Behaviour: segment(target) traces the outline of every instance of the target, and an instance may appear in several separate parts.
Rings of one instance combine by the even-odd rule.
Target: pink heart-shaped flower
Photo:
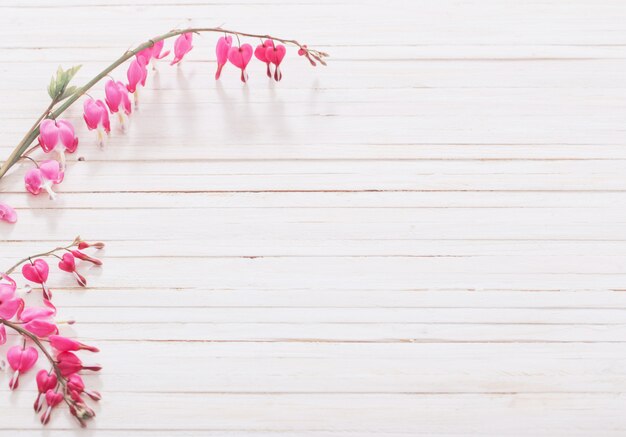
[[[66,253],[62,256],[62,260],[58,263],[58,267],[62,270],[71,273],[73,273],[76,269],[75,261],[75,257],[70,253]]]
[[[269,46],[266,50],[265,54],[267,61],[272,63],[276,65],[276,66],[280,65],[286,54],[286,47],[281,44],[276,46]]]
[[[253,51],[251,44],[244,44],[239,47],[231,47],[228,54],[228,58],[231,63],[242,70],[245,69],[251,59]]]
[[[48,276],[49,272],[49,267],[46,261],[42,259],[38,259],[30,264],[24,264],[22,268],[22,273],[25,278],[30,281],[37,283],[42,284],[47,281]]]

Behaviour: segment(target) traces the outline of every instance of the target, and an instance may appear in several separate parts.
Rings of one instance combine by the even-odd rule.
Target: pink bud
[[[87,261],[99,266],[102,265],[102,261],[93,257],[90,256],[78,250],[71,250],[71,252],[74,256],[74,257],[79,259],[82,260]]]
[[[84,119],[89,129],[92,130],[96,129],[100,126],[102,126],[106,133],[110,132],[110,122],[107,107],[101,100],[95,100],[91,98],[87,98],[84,102],[83,109],[84,107]]]
[[[93,352],[99,352],[98,348],[84,344],[72,339],[65,337],[57,335],[50,335],[49,339],[51,346],[59,352],[86,350]]]
[[[97,249],[101,249],[105,247],[105,244],[101,242],[92,243],[88,243],[83,241],[81,241],[78,246],[78,248],[82,250],[83,249],[90,247],[93,247]]]
[[[62,259],[58,264],[59,269],[60,269],[67,272],[72,273],[76,270],[75,258],[74,258],[73,254],[68,252],[63,254]]]

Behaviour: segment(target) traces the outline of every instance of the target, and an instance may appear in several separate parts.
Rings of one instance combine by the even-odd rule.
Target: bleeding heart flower
[[[71,352],[62,352],[57,355],[57,359],[58,367],[60,371],[62,376],[67,377],[81,370],[86,370],[97,371],[101,370],[101,366],[83,366],[82,362],[76,355]]]
[[[38,360],[38,351],[33,347],[12,346],[7,352],[7,360],[10,366],[15,371],[9,383],[9,388],[12,390],[16,389],[19,385],[19,376],[32,368]]]
[[[110,131],[110,126],[109,113],[105,104],[105,103],[100,100],[95,100],[91,98],[87,98],[84,102],[84,119],[89,130],[97,129],[98,139],[98,144],[102,147],[104,144],[104,135],[103,130],[108,134]]]
[[[7,320],[13,318],[18,311],[23,307],[23,302],[21,298],[16,297],[15,293],[17,288],[16,283],[13,279],[4,273],[0,273],[0,278],[2,279],[0,282],[0,318]],[[0,338],[0,344],[4,344],[3,343]],[[3,324],[1,328],[5,328]]]
[[[73,126],[68,120],[62,119],[52,120],[54,119],[44,119],[40,125],[40,133],[38,137],[39,144],[46,153],[50,152],[56,148],[60,148],[69,153],[75,152],[78,144],[78,139],[75,135]]]
[[[151,60],[156,60],[161,59],[168,55],[171,52],[169,51],[162,53],[161,52],[164,46],[164,40],[156,41],[153,46],[142,50],[138,53],[137,53],[136,57],[142,64],[147,66]]]
[[[129,82],[127,86],[127,90],[132,93],[136,92],[138,85],[145,86],[147,75],[147,69],[145,65],[144,65],[135,58],[130,64],[127,73],[127,77]]]
[[[42,259],[37,259],[29,264],[24,264],[22,268],[22,273],[24,277],[28,280],[43,285],[47,281],[49,273],[49,267],[46,261]]]
[[[24,277],[28,280],[42,285],[45,300],[49,301],[52,298],[50,289],[47,287],[46,282],[48,277],[49,271],[49,267],[46,261],[42,259],[38,259],[28,264],[24,264],[22,267],[22,273]]]
[[[105,244],[101,242],[91,243],[89,243],[85,241],[81,241],[78,245],[78,248],[82,250],[87,248],[92,247],[97,249],[101,249],[105,247]]]
[[[274,43],[270,40],[266,40],[261,44],[257,46],[254,52],[255,57],[262,62],[266,63],[266,73],[269,78],[272,78],[272,75],[270,67],[271,62],[267,58],[266,53],[266,49]]]
[[[46,393],[45,397],[47,405],[48,405],[45,412],[41,417],[41,423],[45,425],[49,422],[52,410],[55,407],[62,402],[64,398],[61,393],[57,392],[53,389],[49,389]]]
[[[63,253],[62,260],[58,263],[58,267],[62,270],[73,274],[77,280],[78,284],[84,287],[87,285],[86,279],[76,271],[76,267],[74,255],[71,252]]]
[[[174,51],[175,59],[169,64],[172,65],[179,63],[188,52],[193,48],[192,41],[193,33],[182,33],[176,40],[174,44]]]
[[[244,44],[239,47],[231,47],[229,51],[228,58],[231,63],[237,67],[241,69],[241,81],[245,83],[248,78],[247,72],[246,74],[245,69],[249,62],[252,56],[253,50],[251,44]]]
[[[85,394],[95,401],[100,401],[101,397],[100,393],[96,391],[89,391],[85,390],[85,386],[84,382],[81,377],[77,374],[72,374],[67,379],[67,387],[72,397],[76,401],[81,402],[82,400],[80,397],[81,394]]]
[[[43,369],[37,373],[36,380],[37,385],[38,389],[38,395],[36,399],[34,404],[34,408],[36,412],[40,412],[42,407],[43,407],[42,396],[44,394],[49,390],[53,390],[56,388],[58,381],[56,374],[52,371],[47,371]]]
[[[12,207],[5,203],[0,202],[0,221],[4,221],[10,223],[15,223],[17,220],[17,213]]]
[[[49,307],[46,308],[42,307],[28,307],[19,314],[19,318],[25,329],[41,338],[49,337],[49,335],[58,333],[58,329],[51,317],[55,314],[55,310]]]
[[[232,45],[232,36],[228,35],[229,36],[223,36],[218,39],[216,47],[216,54],[217,62],[218,66],[215,74],[215,78],[217,81],[220,77],[223,67],[227,64],[229,52]]]
[[[56,193],[52,190],[52,186],[62,182],[64,177],[64,173],[59,162],[55,160],[47,160],[39,164],[38,168],[31,169],[24,176],[26,190],[35,195],[37,195],[42,192],[42,189],[46,191],[51,199],[56,198]]]
[[[282,78],[282,74],[280,70],[280,65],[286,54],[286,48],[283,44],[275,45],[272,40],[271,43],[266,49],[265,55],[266,55],[267,62],[270,62],[276,66],[274,75],[274,79],[279,82]],[[269,66],[268,69],[269,72]]]
[[[127,115],[131,113],[132,109],[126,86],[121,81],[108,80],[105,85],[105,101],[111,112],[112,113],[117,113],[122,107]]]

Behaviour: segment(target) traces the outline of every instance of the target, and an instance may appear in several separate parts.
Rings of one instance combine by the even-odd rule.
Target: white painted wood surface
[[[6,156],[46,103],[45,86],[55,66],[83,63],[78,82],[90,77],[127,48],[176,26],[227,24],[230,28],[291,36],[332,53],[330,68],[311,69],[290,50],[281,84],[267,83],[262,66],[252,65],[250,86],[242,87],[231,67],[217,84],[212,78],[214,37],[196,38],[195,49],[178,69],[162,65],[150,78],[128,134],[114,133],[103,151],[98,149],[91,134],[80,128],[81,143],[56,202],[23,194],[21,168],[0,183],[0,195],[19,209],[19,224],[1,227],[0,265],[76,236],[108,242],[104,268],[89,271],[90,289],[78,290],[67,278],[55,274],[56,295],[64,317],[77,319],[76,332],[101,348],[102,375],[87,378],[105,394],[89,430],[78,430],[66,413],[57,414],[45,434],[31,411],[33,384],[10,396],[5,375],[0,375],[0,434],[15,436],[366,436],[371,435],[626,436],[626,176],[626,85],[626,3],[620,0],[452,0],[316,2],[168,0],[4,0],[0,6],[0,154]],[[79,122],[79,109],[69,115]]]

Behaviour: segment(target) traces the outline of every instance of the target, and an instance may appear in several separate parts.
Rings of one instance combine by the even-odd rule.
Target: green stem
[[[328,56],[326,53],[311,49],[305,47],[296,40],[279,38],[269,35],[265,35],[239,32],[225,29],[218,27],[213,28],[192,28],[173,30],[169,32],[151,39],[146,42],[141,44],[134,49],[126,52],[101,72],[74,93],[57,108],[50,113],[50,111],[57,102],[53,101],[48,108],[39,118],[7,159],[3,163],[0,167],[0,180],[14,164],[19,161],[22,155],[39,135],[39,123],[50,114],[49,117],[55,119],[58,117],[91,88],[119,66],[134,56],[139,52],[147,48],[151,47],[157,42],[177,36],[184,33],[193,33],[214,32],[249,37],[274,40],[287,44],[296,46],[311,55],[319,59]]]

